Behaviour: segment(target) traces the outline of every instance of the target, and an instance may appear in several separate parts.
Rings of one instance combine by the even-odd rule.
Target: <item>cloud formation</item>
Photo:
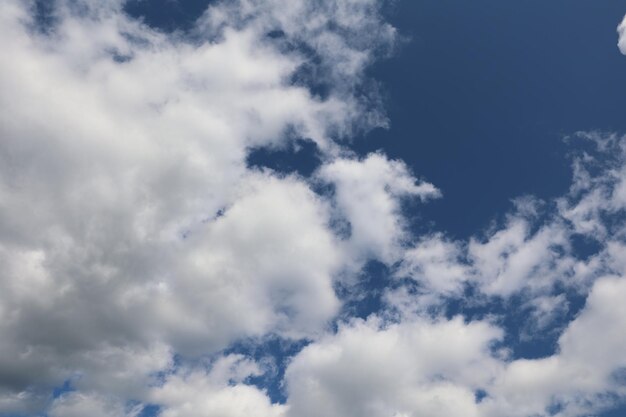
[[[367,66],[393,49],[397,31],[381,18],[379,0],[263,1],[212,2],[189,33],[163,33],[124,13],[124,1],[56,0],[46,27],[37,22],[35,1],[5,0],[0,8],[0,195],[0,415],[134,417],[154,406],[162,417],[219,416],[227,417],[386,416],[582,416],[623,401],[626,344],[623,299],[626,295],[626,139],[617,134],[581,132],[568,139],[586,148],[573,158],[573,181],[568,193],[550,202],[522,196],[502,223],[465,241],[451,239],[441,230],[416,236],[404,206],[409,199],[422,204],[442,196],[436,186],[416,177],[406,164],[378,152],[362,156],[349,149],[352,134],[387,124],[374,81],[367,78]],[[247,159],[253,148],[286,149],[298,138],[315,143],[321,163],[310,177],[249,166]],[[364,318],[345,317],[340,287],[355,285],[372,260],[386,265],[390,283],[382,290],[381,309]],[[286,369],[278,371],[263,357],[233,352],[243,341],[260,347],[271,338],[306,346],[285,359]],[[532,340],[538,333],[554,335],[555,351],[541,358],[518,357],[507,343],[513,338]],[[279,404],[257,379],[270,375],[278,378],[287,400]],[[506,315],[512,312],[525,315],[517,333],[507,326]],[[581,239],[596,246],[583,255],[575,243]],[[620,27],[620,46],[624,52],[624,23]],[[575,297],[586,299],[584,306],[574,307]]]
[[[1,302],[2,412],[34,412],[42,408],[53,388],[71,379],[81,389],[140,398],[154,373],[169,367],[174,354],[192,357],[214,354],[241,337],[259,337],[268,333],[297,338],[319,334],[340,306],[331,284],[342,263],[337,237],[329,230],[329,203],[313,193],[304,178],[250,170],[245,163],[249,149],[266,146],[278,147],[297,137],[306,137],[331,156],[337,140],[361,118],[359,99],[341,82],[348,77],[355,86],[375,49],[393,41],[393,30],[377,19],[375,2],[329,2],[313,9],[304,2],[292,2],[289,8],[266,2],[243,2],[237,7],[221,4],[210,7],[197,24],[198,40],[163,34],[125,15],[122,2],[58,1],[53,7],[53,27],[42,33],[34,20],[35,2],[9,1],[0,5],[1,35],[7,46],[2,52],[2,162],[0,185],[0,256],[3,265]],[[323,99],[295,79],[311,59],[290,44],[309,42],[322,61],[319,75],[333,87]],[[100,395],[73,394],[54,406],[56,410],[80,409],[79,404],[101,404]],[[354,37],[366,27],[377,28],[385,35],[367,43]],[[295,29],[293,17],[309,21],[311,35]],[[266,36],[272,30],[283,30],[285,37],[276,41]],[[321,30],[332,22],[344,36]]]

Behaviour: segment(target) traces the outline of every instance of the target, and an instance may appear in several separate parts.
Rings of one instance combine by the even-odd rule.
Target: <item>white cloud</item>
[[[328,320],[338,311],[339,303],[332,288],[333,276],[341,264],[341,255],[335,238],[328,229],[327,207],[302,182],[289,178],[279,179],[257,174],[241,191],[241,197],[220,217],[190,234],[178,248],[179,268],[172,272],[177,275],[167,280],[160,299],[163,304],[154,305],[154,300],[146,298],[145,291],[137,291],[138,300],[128,299],[128,303],[138,305],[140,309],[153,305],[154,325],[159,327],[168,322],[173,333],[170,341],[178,350],[184,352],[188,349],[201,353],[203,349],[224,347],[231,341],[243,335],[260,336],[271,331],[291,337],[302,337],[321,331]],[[190,338],[191,345],[198,344],[195,348],[180,342]]]
[[[357,321],[340,328],[337,334],[322,339],[299,353],[288,368],[286,378],[289,396],[289,415],[304,417],[322,414],[326,416],[462,416],[495,417],[505,415],[514,417],[547,416],[572,417],[596,413],[609,406],[626,393],[622,382],[613,376],[626,367],[626,340],[623,335],[626,314],[622,300],[626,293],[626,279],[622,277],[606,277],[595,283],[583,311],[568,327],[559,339],[559,349],[554,355],[539,359],[509,359],[505,351],[494,351],[493,342],[502,339],[503,331],[491,323],[477,321],[466,323],[459,317],[451,320],[406,317],[398,324],[386,324],[371,316],[367,322]],[[486,395],[481,400],[474,395],[479,389]]]
[[[396,273],[399,277],[408,276],[426,286],[425,292],[443,295],[452,295],[460,291],[463,283],[471,276],[468,266],[463,260],[463,248],[460,243],[445,239],[440,233],[423,239],[404,253],[404,258]]]
[[[572,164],[573,173],[572,184],[566,194],[551,201],[541,201],[528,196],[514,200],[514,209],[506,216],[502,225],[494,225],[481,236],[471,236],[467,242],[446,240],[443,235],[425,236],[405,253],[405,258],[398,268],[397,275],[410,277],[427,286],[433,295],[452,295],[460,290],[463,283],[475,284],[484,295],[508,298],[520,294],[542,298],[542,302],[530,301],[529,307],[533,305],[549,315],[545,308],[552,304],[552,312],[564,308],[565,301],[557,304],[551,292],[557,284],[585,294],[595,280],[608,270],[614,270],[616,256],[610,253],[609,248],[616,248],[626,235],[623,218],[626,208],[624,193],[626,189],[626,140],[617,134],[594,132],[579,132],[568,140],[582,142],[584,151],[576,152]],[[588,240],[597,245],[596,249],[580,258],[574,245],[576,239]]]
[[[577,233],[583,234],[600,241],[606,239],[611,235],[623,234],[623,230],[616,230],[609,218],[614,218],[626,209],[626,139],[614,133],[593,132],[578,132],[572,140],[581,140],[591,145],[591,149],[576,157],[573,164],[574,176],[570,191],[567,195],[557,201],[561,216],[570,222]]]
[[[551,291],[559,284],[571,288],[581,287],[594,272],[584,270],[591,265],[578,261],[571,253],[571,231],[561,219],[555,218],[543,224],[539,222],[537,213],[528,212],[529,207],[517,206],[501,227],[491,229],[483,237],[471,237],[468,242],[448,239],[442,234],[427,235],[403,252],[396,249],[395,253],[403,253],[403,260],[396,266],[394,274],[397,278],[410,278],[419,284],[418,295],[408,296],[402,288],[388,293],[388,300],[391,305],[402,310],[423,310],[439,305],[444,307],[448,299],[463,297],[463,291],[470,286],[477,290],[476,298],[468,301],[475,303],[487,303],[494,297],[508,298],[522,294],[529,300],[527,306],[547,316],[566,307],[567,301],[559,297],[550,299]],[[534,297],[543,297],[543,303],[536,303]],[[552,305],[551,311],[545,310]]]
[[[617,29],[619,36],[618,46],[620,50],[623,54],[626,54],[626,16],[624,19],[619,25]]]
[[[622,277],[607,277],[597,281],[590,294],[585,308],[560,337],[558,353],[548,358],[533,360],[518,360],[508,364],[504,373],[496,379],[485,406],[487,416],[509,415],[514,416],[547,415],[547,409],[552,405],[558,405],[561,409],[559,416],[578,416],[593,413],[615,401],[610,394],[622,396],[626,393],[619,381],[613,379],[612,374],[626,367],[626,340],[623,336],[626,315],[621,301],[626,294],[626,279]]]
[[[363,258],[376,258],[388,263],[392,263],[398,260],[398,255],[401,251],[401,246],[407,236],[404,216],[401,210],[401,202],[403,198],[411,197],[423,200],[439,196],[439,191],[430,183],[417,181],[403,162],[388,159],[382,154],[374,153],[361,160],[351,159],[337,159],[321,167],[318,175],[323,181],[333,184],[335,189],[334,196],[340,215],[349,222],[350,235],[348,241],[351,250]]]
[[[199,415],[229,417],[244,417],[252,415],[263,417],[285,417],[286,406],[271,404],[266,394],[256,388],[242,383],[244,379],[250,376],[257,375],[261,372],[258,365],[237,355],[230,355],[219,360],[214,364],[209,372],[196,370],[185,373],[179,373],[168,377],[161,387],[153,389],[150,400],[161,407],[161,417],[190,417]]]
[[[161,406],[163,417],[214,416],[306,417],[463,416],[485,417],[547,415],[550,406],[559,406],[558,417],[571,417],[597,411],[613,396],[626,395],[613,374],[626,367],[623,299],[626,295],[625,228],[619,220],[626,207],[626,146],[622,137],[591,132],[577,135],[592,141],[596,149],[577,158],[572,187],[544,220],[537,200],[521,198],[503,225],[464,243],[442,235],[412,236],[402,206],[406,198],[430,199],[440,196],[434,185],[417,180],[405,164],[376,152],[358,160],[338,141],[356,130],[387,123],[374,94],[366,99],[355,93],[364,82],[367,65],[394,45],[395,30],[381,19],[378,0],[266,1],[248,0],[210,5],[188,37],[181,33],[164,34],[123,14],[123,1],[60,0],[55,3],[55,24],[44,34],[35,26],[32,1],[4,0],[0,12],[0,234],[0,414],[115,417],[136,417],[147,402]],[[476,286],[479,303],[521,295],[539,331],[568,309],[567,297],[553,293],[557,284],[589,295],[584,309],[562,333],[555,354],[541,359],[513,359],[492,344],[502,340],[505,331],[490,321],[436,318],[432,305],[461,295],[465,284]],[[371,258],[387,263],[396,278],[411,278],[422,286],[418,296],[402,286],[386,293],[387,308],[402,310],[397,318],[387,311],[340,325],[336,333],[329,325],[342,307],[333,287],[341,273],[358,271]],[[268,393],[249,382],[265,372],[258,363],[239,355],[219,355],[235,341],[269,335],[312,342],[293,358],[286,372],[287,405],[273,404]],[[324,160],[312,179],[249,168],[245,160],[251,148],[285,146],[295,136],[315,141]],[[586,260],[576,259],[571,240],[578,234],[599,241],[599,249]],[[73,390],[51,399],[52,390],[67,382]],[[321,184],[333,186],[333,195],[318,195],[312,190]],[[306,83],[324,84],[328,92],[314,95]],[[350,225],[346,234],[333,223],[339,219]],[[624,23],[620,27],[620,48],[624,49]],[[488,396],[478,402],[475,391],[484,390]],[[282,31],[283,37],[267,37],[271,31]]]
[[[568,231],[563,225],[557,222],[542,227],[536,232],[531,232],[532,223],[523,218],[517,217],[512,217],[504,228],[496,232],[483,242],[473,239],[469,243],[468,254],[475,269],[475,278],[480,284],[483,291],[489,295],[499,295],[508,296],[525,288],[536,291],[544,291],[560,279],[566,277],[571,264],[571,259],[567,257]]]
[[[101,417],[136,417],[142,410],[142,406],[129,407],[125,407],[113,400],[98,396],[97,394],[86,394],[75,392],[71,392],[61,396],[53,402],[48,413],[49,417],[82,417],[86,416]]]
[[[466,324],[460,317],[449,321],[443,320],[416,319],[386,326],[373,318],[365,322],[356,322],[340,329],[337,335],[328,337],[306,348],[296,357],[288,368],[286,378],[289,397],[289,415],[304,417],[322,415],[329,417],[371,416],[479,416],[473,391],[487,384],[498,363],[490,354],[489,344],[501,337],[501,330],[486,323],[478,322]]]
[[[251,147],[285,145],[294,135],[312,139],[328,155],[335,153],[334,139],[349,131],[358,120],[374,119],[339,79],[358,85],[365,67],[379,51],[393,43],[394,32],[377,15],[378,2],[325,2],[316,8],[301,0],[285,8],[280,3],[242,1],[237,8],[224,3],[210,8],[194,31],[195,38],[161,33],[128,17],[122,10],[123,1],[57,1],[54,6],[54,25],[44,34],[35,27],[32,2],[9,0],[0,4],[0,38],[6,46],[0,53],[0,212],[0,287],[0,412],[37,412],[55,387],[69,379],[89,397],[71,394],[57,404],[57,410],[73,410],[111,395],[129,399],[142,395],[155,372],[170,368],[173,353],[193,356],[213,354],[239,338],[276,334],[286,337],[311,337],[321,332],[340,306],[332,287],[335,274],[346,260],[330,227],[328,204],[314,194],[304,179],[248,170],[245,159]],[[287,42],[309,42],[324,60],[319,76],[333,88],[328,98],[313,97],[304,83],[292,83],[303,66],[315,66],[303,53],[285,48]],[[267,31],[280,29],[287,34],[283,42],[266,37]],[[379,30],[369,33],[371,44],[355,36],[365,28]],[[295,21],[308,22],[311,37],[294,26]],[[323,32],[332,21],[342,28],[334,34]]]

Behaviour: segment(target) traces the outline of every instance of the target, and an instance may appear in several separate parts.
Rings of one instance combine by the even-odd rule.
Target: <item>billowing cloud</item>
[[[327,416],[478,416],[482,417],[511,416],[576,416],[587,415],[614,404],[617,399],[625,394],[619,375],[626,365],[626,341],[623,336],[625,311],[621,299],[626,293],[626,279],[622,276],[601,278],[595,283],[584,310],[567,328],[558,341],[559,349],[554,355],[539,359],[509,359],[506,350],[499,349],[497,343],[502,337],[502,329],[488,322],[480,321],[465,322],[459,317],[449,320],[418,317],[406,318],[400,323],[389,324],[372,317],[366,322],[357,321],[339,329],[338,333],[307,347],[294,359],[287,372],[289,416],[313,416],[321,413]]]
[[[365,259],[374,258],[389,263],[396,261],[403,242],[407,240],[405,220],[401,210],[402,199],[408,197],[418,198],[424,200],[439,196],[439,191],[430,183],[417,181],[410,173],[404,163],[387,159],[384,155],[374,153],[362,160],[346,159],[339,159],[323,166],[318,174],[321,179],[334,185],[335,202],[340,214],[349,224],[349,243],[352,250]]]
[[[374,80],[367,79],[367,66],[393,49],[397,32],[381,17],[379,0],[261,1],[212,2],[188,32],[165,33],[125,14],[123,0],[56,0],[45,28],[37,21],[35,1],[5,0],[0,5],[0,228],[0,415],[137,417],[151,406],[162,417],[221,416],[299,417],[544,416],[574,417],[594,413],[624,398],[623,371],[626,367],[623,299],[626,295],[626,139],[617,134],[580,132],[568,140],[584,142],[585,152],[574,153],[572,185],[566,194],[549,202],[522,196],[502,222],[466,240],[454,240],[438,229],[416,236],[404,203],[441,197],[441,192],[402,162],[378,152],[358,156],[350,147],[350,136],[387,123]],[[320,162],[310,177],[248,165],[252,149],[287,149],[296,139],[315,143]],[[383,264],[388,271],[378,310],[362,318],[347,317],[341,287],[357,283],[371,260]],[[515,355],[511,340],[532,340],[539,333],[553,335],[555,349],[541,358]],[[272,363],[268,339],[299,347]],[[576,242],[581,239],[594,243],[588,253],[581,254]],[[514,329],[507,327],[507,313],[523,317]],[[257,381],[277,377],[272,389]],[[624,50],[624,23],[620,27],[620,47]]]
[[[463,248],[460,243],[448,240],[440,234],[430,236],[426,236],[414,246],[405,251],[403,259],[397,272],[398,277],[408,276],[424,285],[429,293],[442,294],[453,294],[458,292],[470,274],[467,264],[463,262]]]
[[[473,392],[487,383],[500,363],[490,355],[489,344],[501,337],[501,330],[487,323],[476,322],[468,324],[458,317],[452,320],[432,320],[418,318],[398,324],[386,325],[373,318],[365,322],[356,322],[340,329],[338,333],[304,349],[294,360],[288,369],[286,378],[288,384],[290,415],[308,417],[322,414],[326,416],[416,416],[421,415],[444,416],[479,416]]]
[[[65,380],[90,394],[70,393],[55,404],[55,412],[69,414],[84,407],[100,407],[110,394],[129,399],[141,397],[154,374],[172,365],[172,354],[194,357],[214,354],[238,339],[276,333],[288,338],[310,337],[322,331],[340,307],[333,289],[334,276],[345,261],[337,238],[330,227],[330,204],[314,193],[305,179],[249,170],[245,160],[250,148],[282,146],[296,136],[313,140],[324,153],[333,154],[336,140],[366,119],[373,123],[379,108],[364,109],[345,81],[356,87],[367,64],[393,42],[394,30],[378,18],[376,2],[323,2],[316,8],[305,2],[290,2],[289,8],[273,2],[242,2],[237,7],[225,3],[211,6],[199,20],[193,37],[167,35],[125,15],[122,1],[55,1],[51,27],[43,31],[36,26],[34,2],[8,1],[0,5],[1,37],[8,48],[3,48],[0,69],[1,96],[0,145],[0,259],[2,263],[0,306],[0,412],[36,412]],[[321,98],[307,89],[306,73],[314,74],[329,85],[330,93]],[[303,51],[313,47],[321,63],[317,67]],[[366,28],[374,29],[368,42],[359,34]],[[281,30],[284,36],[274,39],[266,34]],[[304,32],[296,22],[308,22]],[[332,23],[338,30],[323,30]]]
[[[196,370],[186,371],[181,371],[177,374],[169,376],[161,387],[155,388],[151,394],[153,402],[163,407],[162,417],[186,417],[192,415],[199,415],[231,417],[244,417],[252,414],[262,417],[285,417],[286,406],[282,405],[272,404],[265,393],[254,387],[243,383],[246,378],[261,373],[259,365],[238,355],[230,355],[222,358],[212,365],[209,372]]]
[[[620,330],[624,325],[624,308],[619,299],[624,296],[626,289],[626,280],[623,275],[619,277],[609,277],[598,280],[594,286],[587,301],[587,305],[578,318],[572,322],[559,339],[559,352],[551,357],[532,360],[517,360],[508,364],[502,374],[496,378],[490,396],[484,403],[487,416],[509,415],[513,416],[550,415],[550,409],[558,410],[559,416],[574,416],[587,415],[605,407],[613,405],[616,399],[624,395],[624,387],[617,374],[625,367],[626,359],[623,354],[626,343]]]

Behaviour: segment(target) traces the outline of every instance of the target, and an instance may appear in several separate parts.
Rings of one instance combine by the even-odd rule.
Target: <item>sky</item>
[[[626,141],[626,3],[617,1],[386,0],[5,0],[0,3],[0,247],[0,417],[570,417],[623,417],[626,411]]]

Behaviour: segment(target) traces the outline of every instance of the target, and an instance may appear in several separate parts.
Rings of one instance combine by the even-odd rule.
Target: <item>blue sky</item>
[[[230,2],[199,0],[58,0],[54,2],[8,0],[0,9],[0,38],[7,47],[0,57],[0,159],[0,323],[0,416],[13,417],[192,417],[314,417],[452,417],[616,417],[626,415],[626,309],[626,117],[626,29],[617,29],[626,12],[625,2],[453,0],[292,0],[241,0]]]
[[[571,171],[566,157],[568,150],[562,141],[563,136],[582,130],[597,129],[622,132],[626,126],[621,112],[626,100],[621,92],[626,82],[624,70],[626,63],[614,48],[615,33],[610,22],[619,21],[623,6],[620,2],[591,3],[587,1],[525,2],[479,1],[469,2],[441,1],[398,2],[390,13],[395,25],[412,40],[392,58],[374,67],[371,73],[387,85],[390,97],[388,109],[392,122],[390,130],[374,130],[363,143],[364,151],[381,147],[392,157],[400,157],[443,190],[446,197],[426,208],[429,216],[446,231],[463,236],[474,233],[505,210],[510,199],[527,193],[544,199],[562,194],[569,185]],[[462,217],[456,209],[460,204],[465,208]],[[472,198],[478,192],[481,198]]]

